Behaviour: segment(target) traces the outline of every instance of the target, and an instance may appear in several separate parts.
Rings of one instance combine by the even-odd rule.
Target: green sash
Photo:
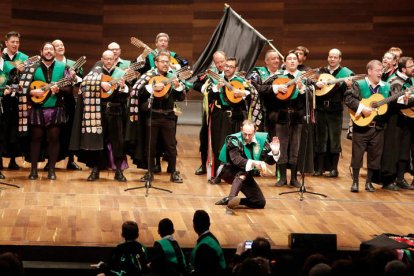
[[[253,152],[252,152],[244,145],[243,151],[248,159],[257,160],[259,160],[265,144],[268,138],[268,133],[266,132],[256,132],[255,135],[257,142],[254,146],[253,148]],[[235,137],[238,141],[243,142],[243,140],[241,132],[240,132],[233,134],[226,137],[225,142],[220,152],[219,159],[221,161],[224,163],[228,163],[227,156],[227,145],[226,147],[227,142],[231,137]],[[238,146],[238,143],[233,145]]]
[[[66,69],[66,64],[62,62],[55,60],[55,62],[52,74],[51,82],[56,82],[60,80],[64,77],[65,67]],[[47,99],[42,105],[43,108],[55,107],[56,105],[57,99],[57,95],[51,93],[49,97]],[[46,82],[46,79],[41,68],[41,66],[38,66],[34,74],[34,76],[33,80],[39,80],[45,82]]]
[[[162,239],[158,241],[155,242],[159,243],[163,250],[167,261],[172,262],[170,263],[178,264],[178,259],[173,246],[171,242],[167,239]],[[185,258],[183,253],[181,250],[182,260],[185,261]]]
[[[354,73],[351,70],[346,67],[342,67],[340,71],[339,71],[335,77],[338,78],[343,78],[351,76]]]
[[[218,243],[213,237],[209,235],[206,235],[202,237],[202,238],[196,245],[192,251],[191,255],[190,260],[191,265],[194,267],[195,257],[197,251],[199,247],[203,244],[207,245],[208,246],[214,250],[219,258],[220,266],[223,270],[226,268],[226,264],[224,256],[222,249]]]
[[[372,94],[369,88],[369,86],[368,82],[364,79],[360,80],[357,81],[357,82],[360,88],[361,93],[361,97],[366,99],[370,97]],[[386,85],[380,86],[379,91],[380,94],[386,98],[389,96],[390,86],[390,84],[388,83],[383,83]]]
[[[268,67],[256,67],[252,70],[255,70],[259,75],[262,81],[264,81],[269,78],[270,74],[271,75],[268,69],[266,68]]]

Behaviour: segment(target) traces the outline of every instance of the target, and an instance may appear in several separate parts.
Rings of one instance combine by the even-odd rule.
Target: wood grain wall
[[[85,54],[88,59],[87,67],[93,65],[111,41],[116,41],[122,46],[122,57],[128,59],[136,57],[141,51],[129,42],[131,36],[135,36],[152,46],[157,33],[166,32],[171,36],[170,48],[194,63],[205,46],[223,14],[224,2],[220,0],[181,0],[177,1],[161,0],[76,0],[70,1],[32,0],[1,0],[0,5],[0,22],[1,36],[11,30],[19,31],[22,35],[21,42],[21,50],[30,55],[36,54],[43,43],[58,38],[62,39],[66,46],[68,57],[74,59]],[[258,0],[226,1],[238,13],[265,36],[283,53],[300,45],[308,47],[310,51],[307,64],[317,67],[325,65],[327,53],[333,47],[339,48],[343,53],[343,64],[360,73],[364,72],[365,63],[372,59],[380,59],[385,51],[391,46],[400,46],[406,55],[414,56],[414,6],[410,0],[379,1],[345,0],[311,0],[307,1],[293,0],[286,1]],[[265,47],[258,63],[262,66]]]

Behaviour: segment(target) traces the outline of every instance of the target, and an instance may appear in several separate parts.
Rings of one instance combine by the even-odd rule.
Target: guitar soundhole
[[[378,102],[372,102],[371,104],[371,108],[377,108],[378,106]]]

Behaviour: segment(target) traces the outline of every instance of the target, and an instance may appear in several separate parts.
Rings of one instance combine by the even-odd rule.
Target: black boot
[[[299,181],[297,179],[297,164],[291,164],[291,175],[290,186],[297,187],[298,189],[301,185]]]
[[[68,170],[81,171],[82,169],[79,165],[74,162],[73,157],[71,158],[69,158],[66,168]]]
[[[55,169],[49,169],[48,172],[48,179],[51,180],[56,180],[56,178]]]
[[[203,165],[204,164],[200,165],[200,167],[195,171],[195,175],[203,175],[207,173],[206,166],[205,164]]]
[[[331,154],[331,160],[332,168],[328,174],[327,177],[335,178],[338,177],[339,173],[337,168],[339,160],[339,153],[334,153],[336,154]]]
[[[180,177],[180,172],[178,171],[173,171],[175,172],[171,173],[170,180],[170,182],[179,183],[183,183],[183,180],[181,176]]]
[[[351,188],[351,192],[356,193],[358,193],[359,189],[359,169],[357,168],[353,168],[352,170],[353,182]]]
[[[0,179],[5,179],[5,177],[0,170]]]
[[[37,168],[32,168],[30,173],[28,177],[29,180],[36,180],[38,177],[38,173]]]
[[[317,169],[313,172],[312,176],[322,176],[324,171],[324,162],[325,154],[321,153],[318,153],[317,156]]]
[[[148,171],[143,175],[145,176],[141,177],[139,181],[142,182],[153,181],[154,177],[152,172]]]
[[[279,181],[275,184],[275,186],[280,187],[287,185],[287,178],[286,174],[287,170],[287,164],[279,164],[278,166],[280,173],[280,177]]]
[[[98,168],[96,167],[94,167],[91,172],[91,173],[87,179],[87,181],[95,181],[95,180],[99,179],[99,173],[100,173]]]
[[[114,179],[120,182],[126,182],[127,180],[125,176],[123,174],[122,170],[118,169],[115,172]]]

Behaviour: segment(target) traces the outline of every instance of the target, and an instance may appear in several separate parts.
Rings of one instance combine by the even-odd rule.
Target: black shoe
[[[37,169],[32,169],[28,177],[29,180],[34,180],[38,179],[38,174]]]
[[[67,170],[81,171],[83,169],[80,166],[73,161],[70,162],[69,161],[66,167]]]
[[[337,170],[332,170],[325,176],[327,177],[334,178],[338,177],[339,174]]]
[[[301,186],[300,182],[296,179],[292,179],[291,178],[290,183],[289,185],[297,188],[300,188]]]
[[[365,185],[365,190],[369,192],[375,192],[375,188],[373,186],[371,182],[367,182]]]
[[[229,201],[229,197],[225,197],[215,203],[215,205],[227,205]]]
[[[0,179],[5,179],[5,177],[2,173],[1,171],[0,173]]]
[[[44,171],[49,171],[49,163],[47,162],[44,167],[43,170]]]
[[[180,172],[178,171],[176,171],[172,173],[170,177],[170,182],[179,183],[183,183],[183,180],[181,176],[180,177]]]
[[[19,170],[20,168],[19,166],[14,159],[10,159],[10,161],[8,167],[9,170]]]
[[[323,172],[321,170],[317,170],[313,172],[312,176],[314,176],[318,177],[323,175]]]
[[[412,190],[413,188],[413,187],[409,185],[405,179],[399,180],[401,179],[397,179],[396,178],[395,183],[399,188],[403,189],[407,189]]]
[[[56,180],[56,176],[55,171],[54,169],[50,169],[48,172],[48,176],[47,176],[49,180]]]
[[[100,173],[98,168],[93,168],[90,175],[88,176],[87,181],[94,181],[98,179],[99,179],[99,175]]]
[[[275,186],[277,187],[281,187],[287,185],[287,179],[282,179],[282,178],[277,182],[276,182]]]
[[[383,186],[383,190],[384,189],[391,191],[398,191],[401,189],[394,183],[393,183]]]
[[[213,177],[207,181],[209,182],[207,183],[214,184],[220,184],[221,182],[221,178],[219,177]]]
[[[203,175],[207,173],[206,167],[202,165],[195,171],[195,175]]]
[[[127,180],[125,176],[123,174],[122,170],[116,170],[115,172],[114,179],[120,182],[126,182]]]
[[[153,180],[154,178],[153,173],[149,172],[146,172],[143,177],[140,178],[140,182],[154,181]]]
[[[153,168],[153,173],[160,173],[161,171],[161,166],[159,165],[155,165]]]
[[[358,193],[359,189],[359,185],[358,181],[356,181],[354,180],[351,187],[351,192],[356,193]]]

